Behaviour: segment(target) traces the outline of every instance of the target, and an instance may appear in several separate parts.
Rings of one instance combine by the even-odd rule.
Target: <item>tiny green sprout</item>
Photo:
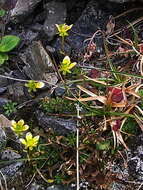
[[[21,143],[25,146],[25,149],[33,150],[33,148],[37,146],[39,141],[39,136],[37,136],[33,137],[31,132],[29,132],[26,134],[26,138],[25,139],[21,138],[19,139]]]
[[[0,9],[0,17],[1,17],[5,16],[6,12],[4,9]]]
[[[22,119],[17,122],[13,120],[11,122],[11,126],[12,124],[11,128],[15,133],[19,135],[20,134],[24,132],[29,129],[29,126],[24,124],[24,120]]]
[[[56,28],[57,26],[59,36],[61,36],[63,38],[67,36],[68,36],[68,32],[72,27],[74,25],[66,25],[65,23],[63,24],[58,24],[60,25],[56,24]]]
[[[17,103],[15,102],[10,101],[3,106],[4,110],[4,113],[8,116],[12,115],[11,114],[16,112],[17,110],[16,105],[17,107]]]
[[[37,89],[40,88],[44,87],[45,84],[42,82],[36,82],[33,80],[29,80],[27,84],[26,82],[25,86],[28,88],[28,92],[33,92],[31,91],[36,92]]]
[[[69,56],[65,56],[65,57],[61,63],[60,67],[60,71],[64,74],[62,75],[66,75],[66,73],[71,73],[71,71],[70,70],[78,63],[74,62],[72,64]]]

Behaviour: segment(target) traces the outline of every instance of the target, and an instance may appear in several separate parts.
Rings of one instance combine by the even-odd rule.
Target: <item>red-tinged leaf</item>
[[[117,131],[120,129],[121,125],[121,120],[116,120],[112,122],[112,130]]]
[[[119,103],[120,103],[124,98],[123,94],[122,89],[117,88],[109,87],[109,91],[111,94],[111,98],[112,102]]]
[[[95,69],[91,69],[89,75],[89,77],[94,78],[99,78],[101,76],[101,72],[99,72],[99,71]]]
[[[139,52],[142,53],[143,53],[143,44],[140,44],[139,47]]]

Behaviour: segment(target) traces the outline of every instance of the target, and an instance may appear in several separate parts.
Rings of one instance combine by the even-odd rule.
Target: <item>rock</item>
[[[29,31],[25,31],[20,35],[19,36],[22,40],[23,38],[24,43],[27,45],[29,45],[33,40],[37,40],[35,39],[37,38],[39,33],[38,32],[34,32],[31,30],[27,30]]]
[[[65,119],[57,117],[52,116],[48,116],[42,112],[41,111],[37,111],[36,114],[36,116],[40,126],[46,131],[48,131],[50,128],[53,129],[53,130],[61,135],[69,134],[69,133],[77,131],[76,130],[76,122],[72,119]]]
[[[61,24],[65,23],[67,12],[66,8],[66,4],[64,3],[53,1],[50,2],[45,5],[46,12],[47,10],[47,15],[46,19],[44,23],[44,28],[43,28],[45,33],[48,37],[48,41],[51,41],[55,35],[56,35],[57,31],[55,24]]]
[[[0,98],[0,112],[3,112],[3,106],[10,101],[6,98]]]
[[[58,80],[57,75],[54,70],[54,65],[50,57],[43,47],[41,43],[42,42],[33,42],[31,46],[26,50],[24,54],[21,55],[21,59],[23,60],[26,65],[24,68],[24,71],[29,78],[33,80],[46,80],[49,85],[54,85],[56,84]]]
[[[16,145],[16,141],[17,139],[15,133],[12,131],[11,126],[11,121],[7,119],[4,115],[0,114],[0,127],[2,130],[3,128],[6,135],[8,141],[10,139],[15,142]]]
[[[5,78],[1,78],[0,76],[0,87],[6,87],[8,84],[8,80]]]
[[[0,95],[2,95],[7,89],[7,87],[0,87]]]
[[[41,185],[39,185],[39,184],[35,182],[31,184],[29,190],[45,190],[45,188]]]
[[[56,96],[61,97],[62,97],[66,91],[67,90],[63,87],[64,88],[60,87],[57,87],[54,92],[55,92],[55,96],[58,97]]]
[[[109,190],[128,190],[136,189],[136,185],[139,183],[143,183],[143,135],[139,135],[141,136],[135,137],[134,136],[129,145],[130,150],[125,152],[126,157],[127,159],[126,161],[127,163],[125,168],[125,164],[121,158],[120,158],[113,163],[111,168],[111,172],[117,175],[116,177],[119,178],[119,182],[121,179],[122,183],[120,183],[117,181],[113,182],[110,187]],[[128,183],[129,181],[133,181],[135,183]],[[111,166],[111,163],[110,164]],[[124,182],[126,183],[123,183]]]
[[[15,7],[11,12],[11,17],[14,17],[18,23],[19,22],[24,21],[24,20],[33,10],[41,0],[18,0],[18,1]]]
[[[107,0],[109,1],[117,3],[121,3],[132,2],[138,1],[143,2],[143,0]]]
[[[17,161],[17,162],[14,160],[22,158],[21,157],[21,155],[10,149],[6,149],[8,150],[3,151],[1,157],[1,161],[3,161],[3,163],[7,166],[2,165],[0,171],[1,169],[1,172],[5,178],[8,178],[6,179],[10,180],[12,176],[13,178],[14,176],[23,164],[23,161]],[[1,175],[0,174],[0,179],[3,179]],[[11,161],[11,162],[7,162],[6,164],[6,161]],[[11,163],[12,161],[14,163]]]
[[[63,186],[64,185],[53,185],[49,187],[45,190],[71,190],[71,188]]]
[[[141,135],[135,139],[133,139],[132,147],[131,148],[131,152],[128,153],[128,170],[130,177],[137,181],[143,182],[143,135]]]
[[[5,148],[7,140],[6,137],[6,135],[2,127],[0,127],[0,152]]]
[[[25,97],[24,88],[24,83],[17,82],[8,86],[8,91],[9,95],[13,101],[20,102],[20,103],[26,101],[27,99],[26,95]]]
[[[87,45],[87,41],[86,43],[83,42],[87,39],[93,36],[94,33],[99,30],[105,30],[106,25],[108,18],[108,14],[106,13],[102,10],[101,9],[99,4],[98,1],[95,1],[93,0],[89,2],[79,18],[72,28],[72,31],[69,32],[69,36],[66,38],[67,44],[71,46],[71,47],[76,53],[77,54],[83,51],[84,47],[85,49]],[[95,36],[94,41],[96,44],[98,50],[101,54],[103,51],[103,39],[101,34],[99,33]],[[57,41],[55,46],[59,48],[60,47],[56,44],[58,43]],[[65,49],[65,50],[67,54],[66,48]],[[66,46],[66,42],[65,45]]]

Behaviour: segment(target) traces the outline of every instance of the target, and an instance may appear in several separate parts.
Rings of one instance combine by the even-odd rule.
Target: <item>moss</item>
[[[64,98],[60,98],[56,97],[58,98],[52,98],[45,101],[46,100],[42,100],[40,103],[40,106],[42,110],[48,113],[52,113],[56,114],[63,113],[73,113],[75,111],[75,107],[73,103],[74,102],[72,102],[68,100],[62,99]]]

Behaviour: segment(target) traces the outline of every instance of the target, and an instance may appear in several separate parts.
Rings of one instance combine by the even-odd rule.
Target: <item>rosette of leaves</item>
[[[20,38],[16,36],[12,35],[5,35],[7,36],[3,36],[0,41],[0,65],[1,65],[6,61],[10,58],[9,57],[7,53],[14,49],[19,43],[20,42]]]

